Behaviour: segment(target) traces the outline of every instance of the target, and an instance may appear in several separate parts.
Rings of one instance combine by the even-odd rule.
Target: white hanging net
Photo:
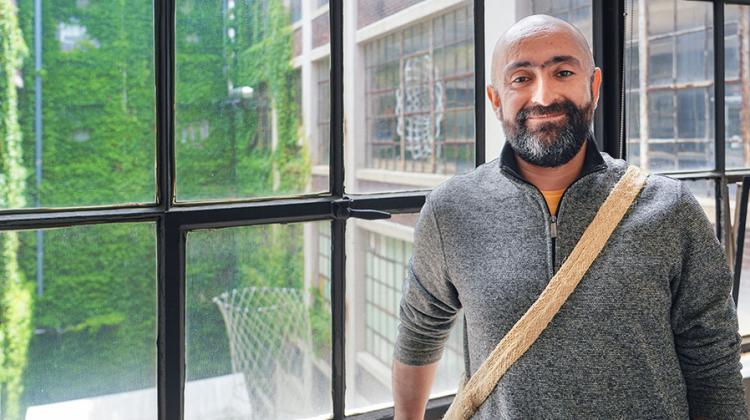
[[[313,384],[312,341],[308,310],[301,290],[289,288],[248,287],[223,293],[213,299],[224,319],[230,346],[232,367],[233,371],[244,376],[245,384],[254,418],[268,419],[312,416],[315,411],[311,395]]]

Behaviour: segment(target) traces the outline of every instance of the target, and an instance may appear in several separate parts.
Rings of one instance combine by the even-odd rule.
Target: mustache
[[[567,100],[565,101],[555,102],[546,106],[536,105],[526,107],[519,111],[516,117],[516,121],[521,124],[525,123],[528,118],[563,113],[569,116],[576,112],[577,110],[576,106],[571,101]]]

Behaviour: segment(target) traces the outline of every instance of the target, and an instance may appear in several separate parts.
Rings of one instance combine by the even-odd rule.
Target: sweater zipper
[[[557,219],[555,215],[551,215],[550,224],[550,234],[552,242],[552,267],[553,275],[555,274],[556,258],[556,249],[557,227]]]
[[[542,196],[543,201],[545,202],[545,207],[550,217],[550,221],[549,225],[552,248],[551,252],[552,256],[552,275],[556,273],[555,269],[556,265],[556,249],[557,227],[557,217],[552,214],[541,192],[536,186],[525,180],[522,176],[511,169],[505,167],[500,169],[502,169],[520,181],[529,185],[536,189]],[[606,169],[606,165],[601,165],[593,168],[588,172],[580,176],[569,185],[562,194],[558,203],[558,209],[565,195],[570,188],[579,181],[587,176],[600,171]]]

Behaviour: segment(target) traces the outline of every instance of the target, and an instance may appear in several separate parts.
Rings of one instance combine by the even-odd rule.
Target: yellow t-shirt
[[[562,196],[566,189],[560,189],[562,190],[541,191],[546,201],[552,215],[556,215],[559,202]]]

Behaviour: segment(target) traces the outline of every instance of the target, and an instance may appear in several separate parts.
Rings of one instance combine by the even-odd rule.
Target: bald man
[[[534,302],[572,250],[628,164],[598,151],[590,128],[602,81],[585,38],[573,25],[548,16],[531,16],[516,23],[498,40],[492,59],[492,76],[486,92],[507,137],[500,156],[469,173],[451,178],[430,192],[416,225],[413,252],[403,290],[393,372],[396,420],[421,419],[443,348],[460,308],[464,311],[466,373],[472,375],[513,325]],[[473,418],[486,419],[547,418],[686,418],[747,419],[739,361],[740,347],[737,319],[730,293],[731,276],[724,253],[702,208],[683,183],[653,174],[571,296],[531,348],[507,372]]]

